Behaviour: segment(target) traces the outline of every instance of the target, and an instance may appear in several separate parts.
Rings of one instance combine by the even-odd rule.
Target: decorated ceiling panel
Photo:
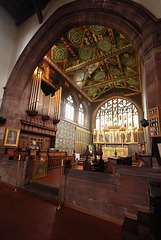
[[[132,45],[123,35],[112,29],[107,27],[96,25],[91,25],[72,29],[63,36],[61,38],[51,49],[44,58],[50,65],[62,75],[87,97],[91,101],[93,101],[105,92],[113,88],[125,88],[133,91],[137,94],[141,94],[141,83],[140,60],[135,50]]]

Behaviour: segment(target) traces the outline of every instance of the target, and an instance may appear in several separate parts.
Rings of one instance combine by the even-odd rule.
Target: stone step
[[[45,199],[57,202],[58,200],[59,192],[59,188],[53,185],[47,184],[36,180],[32,180],[30,183],[30,184],[24,186],[24,190],[29,191],[34,194]]]
[[[125,216],[124,222],[122,228],[122,239],[125,240],[137,240],[141,239],[139,237],[138,228],[138,224],[137,220],[126,217]]]
[[[140,238],[141,239],[148,240],[150,239],[151,231],[151,221],[150,214],[148,213],[143,212],[139,211],[138,214],[138,220],[137,218],[138,226],[138,230]]]
[[[148,213],[143,212],[139,211],[138,214],[137,220],[139,225],[146,226],[144,227],[150,228],[151,222],[150,214]]]
[[[125,217],[130,218],[136,220],[137,220],[137,215],[133,213],[131,213],[126,210],[123,212],[124,216]]]
[[[149,207],[138,205],[134,205],[136,208],[136,213],[137,215],[139,211],[146,213],[150,213]]]
[[[126,217],[125,217],[122,229],[123,240],[133,240],[139,239],[148,240],[150,239],[151,231],[151,221],[150,214],[145,212],[138,211],[137,219],[136,220],[136,215],[126,213]]]

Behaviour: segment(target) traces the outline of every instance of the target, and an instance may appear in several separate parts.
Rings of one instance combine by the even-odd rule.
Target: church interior
[[[15,204],[26,198],[32,203],[43,208],[41,198],[58,205],[51,210],[58,221],[54,223],[56,227],[64,223],[64,230],[68,221],[77,221],[68,216],[78,217],[79,224],[86,224],[87,228],[81,227],[88,235],[93,231],[92,225],[88,225],[89,220],[95,226],[95,221],[100,223],[96,228],[101,229],[104,233],[101,238],[101,230],[95,232],[95,238],[89,237],[87,239],[161,239],[161,231],[158,224],[161,219],[161,108],[160,85],[161,75],[160,65],[161,61],[161,10],[161,6],[156,0],[152,10],[150,2],[129,0],[123,1],[114,0],[110,1],[95,0],[67,1],[41,0],[37,1],[3,0],[0,7],[1,18],[0,29],[2,37],[1,52],[2,64],[1,68],[0,93],[1,104],[0,113],[0,173],[1,205],[4,210],[8,204],[6,193],[11,201]],[[55,231],[51,236],[43,235],[42,239],[75,239],[71,236]],[[85,239],[83,234],[76,239]],[[40,235],[35,235],[35,239],[41,239]],[[15,196],[10,195],[13,188]],[[105,228],[109,233],[105,235]],[[49,206],[44,205],[48,211]],[[29,235],[25,239],[30,239]]]

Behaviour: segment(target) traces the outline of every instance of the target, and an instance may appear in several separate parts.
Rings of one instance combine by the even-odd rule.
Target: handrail
[[[63,167],[65,167],[63,158],[61,161],[60,172],[59,186],[59,190],[58,205],[57,210],[60,210],[61,208],[61,203],[62,189],[62,183],[63,171]],[[70,167],[78,165],[78,161],[76,158],[76,162],[72,164],[71,164],[68,166],[66,167]]]

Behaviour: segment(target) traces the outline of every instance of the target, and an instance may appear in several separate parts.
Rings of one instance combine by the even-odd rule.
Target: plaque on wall
[[[148,110],[149,120],[150,133],[150,137],[157,137],[161,136],[160,127],[160,118],[159,111],[159,107],[156,107]]]

